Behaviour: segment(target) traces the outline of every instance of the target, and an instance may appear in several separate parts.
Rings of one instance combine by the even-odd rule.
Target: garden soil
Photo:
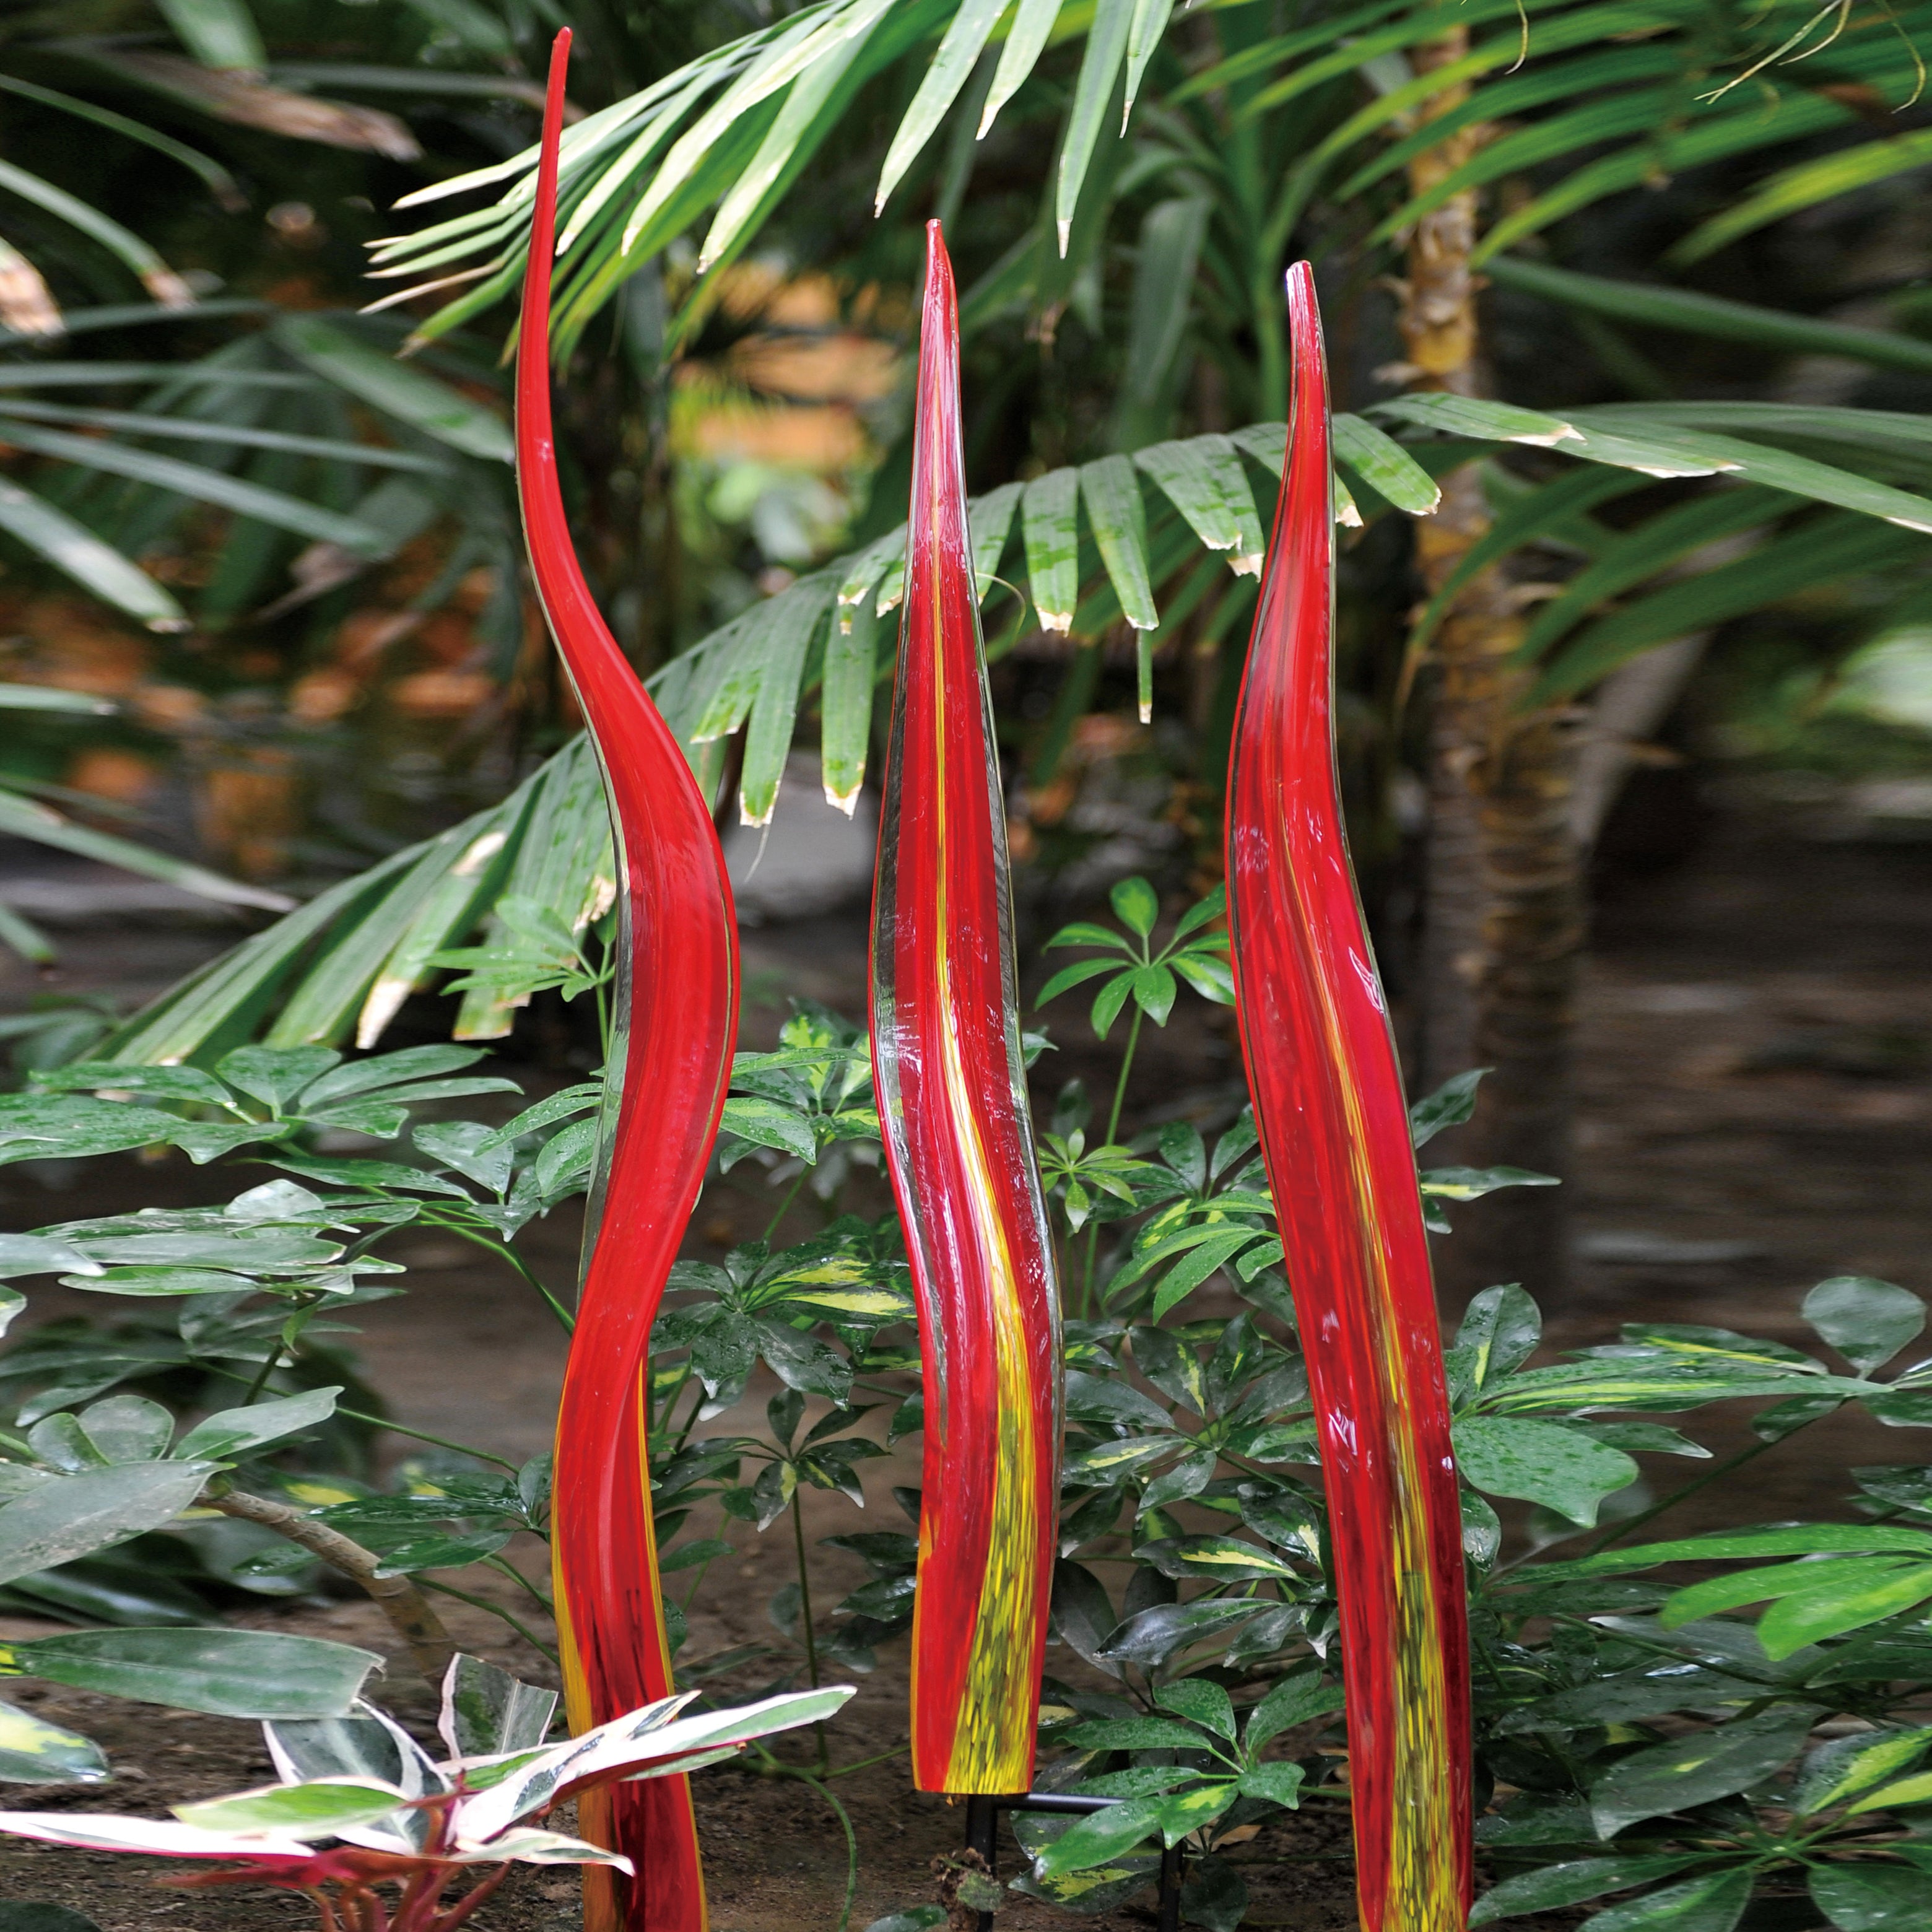
[[[1698,1321],[1808,1342],[1796,1305],[1810,1283],[1831,1274],[1870,1274],[1932,1293],[1932,844],[1822,839],[1815,824],[1762,806],[1719,816],[1690,860],[1670,871],[1606,878],[1583,998],[1573,1264],[1549,1310],[1552,1348],[1610,1339],[1619,1320]],[[546,1448],[563,1342],[525,1287],[454,1242],[403,1234],[392,1250],[414,1269],[411,1292],[367,1312],[366,1369],[399,1420],[520,1460]],[[696,1780],[714,1923],[720,1932],[831,1932],[839,1923],[848,1862],[842,1825],[818,1791],[796,1779],[718,1768]],[[21,1809],[114,1808],[142,1813],[264,1780],[271,1770],[254,1726],[130,1705],[22,1679],[7,1694],[101,1740],[116,1769],[110,1786],[8,1790],[4,1802]],[[48,1900],[82,1910],[106,1932],[260,1932],[314,1922],[300,1897],[251,1892],[155,1889],[146,1863],[0,1843],[0,1900]],[[857,1837],[860,1877],[851,1926],[934,1896],[934,1862],[960,1846],[963,1813],[907,1788],[902,1757],[833,1778]],[[1838,1419],[1755,1463],[1742,1490],[1692,1496],[1668,1520],[1678,1531],[1834,1510],[1849,1466],[1924,1458],[1916,1436]],[[1271,1822],[1232,1853],[1251,1885],[1250,1925],[1315,1932],[1353,1926],[1345,1824],[1327,1802]],[[770,1043],[790,992],[862,1011],[863,929],[854,916],[762,928],[746,935],[747,1045]],[[4,1171],[4,1226],[16,1228],[148,1202],[224,1198],[218,1178],[169,1161],[98,1162],[73,1172]],[[740,1523],[691,1608],[686,1660],[776,1638],[766,1605],[794,1573],[782,1522],[761,1539]],[[1228,1116],[1239,1092],[1225,1017],[1191,1003],[1148,1043],[1138,1092],[1208,1124]],[[67,983],[131,992],[164,982],[214,943],[201,934],[118,929],[70,933]],[[858,1766],[905,1740],[904,1647],[886,1654],[830,1732],[834,1765]],[[524,1871],[476,1917],[477,1932],[561,1932],[576,1922],[572,1879]],[[866,1466],[867,1519],[836,1496],[808,1495],[806,1535],[903,1526],[889,1490],[918,1477],[905,1454]],[[743,1169],[700,1206],[689,1252],[707,1256],[762,1231],[772,1197]],[[395,1650],[370,1606],[348,1600],[248,1613],[239,1620]],[[457,1641],[531,1678],[554,1682],[542,1657],[478,1609],[441,1600]],[[576,1227],[560,1214],[530,1237],[538,1269],[560,1286],[572,1275]],[[403,1662],[391,1662],[378,1695],[426,1732],[430,1700]],[[1072,1012],[1054,1027],[1066,1042],[1045,1090],[1072,1073],[1105,1079],[1108,1063],[1074,1046]],[[864,1580],[856,1559],[831,1550],[813,1580],[823,1603]],[[1010,1932],[1079,1923],[1017,1898],[998,1921]],[[1694,1425],[1720,1455],[1750,1442],[1739,1418]],[[1149,1926],[1146,1901],[1084,1922],[1099,1932]],[[78,1309],[85,1298],[34,1293],[36,1317]],[[480,1570],[464,1586],[512,1604],[511,1586]],[[812,1767],[809,1736],[778,1742],[786,1763]],[[754,1426],[766,1391],[712,1427]],[[0,1636],[27,1636],[58,1627],[15,1618]],[[723,1682],[746,1696],[762,1682],[755,1669]],[[1674,1462],[1652,1474],[1664,1483],[1697,1466]],[[31,988],[0,988],[10,1009]]]

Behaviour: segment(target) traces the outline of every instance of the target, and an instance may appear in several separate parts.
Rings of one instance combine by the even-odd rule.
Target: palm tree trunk
[[[1576,737],[1570,712],[1524,710],[1528,674],[1513,660],[1522,632],[1514,586],[1495,568],[1480,572],[1458,598],[1435,644],[1420,1064],[1423,1090],[1475,1064],[1490,1066],[1475,1118],[1449,1150],[1460,1164],[1519,1166],[1562,1174],[1568,1172],[1570,1123],[1570,1035],[1576,970],[1586,929],[1580,853],[1570,826]],[[1459,193],[1418,223],[1410,243],[1401,319],[1412,386],[1474,394],[1481,386],[1476,277],[1468,262],[1477,237],[1477,196]],[[1444,1287],[1452,1293],[1508,1279],[1546,1292],[1560,1280],[1564,1244],[1562,1190],[1508,1191],[1468,1211],[1438,1259]],[[1490,526],[1478,467],[1472,464],[1444,479],[1442,504],[1418,527],[1418,568],[1432,596]],[[1411,189],[1428,189],[1474,154],[1492,131],[1479,124],[1458,130],[1411,164]],[[1450,64],[1468,51],[1466,29],[1416,50],[1419,72]],[[1436,96],[1432,111],[1443,112],[1467,97],[1460,85]]]

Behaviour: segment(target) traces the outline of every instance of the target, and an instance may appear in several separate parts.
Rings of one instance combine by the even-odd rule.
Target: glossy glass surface
[[[1469,1688],[1460,1516],[1436,1309],[1404,1098],[1385,1006],[1354,888],[1336,786],[1332,732],[1333,526],[1328,382],[1312,277],[1301,262],[1288,280],[1294,396],[1288,460],[1235,725],[1228,808],[1228,898],[1244,1053],[1316,1405],[1340,1600],[1360,1916],[1365,1932],[1462,1932],[1470,1894]]]
[[[712,818],[680,748],[604,626],[576,562],[557,484],[548,365],[549,295],[567,30],[558,36],[553,58],[517,361],[518,474],[528,547],[539,596],[602,761],[620,856],[622,952],[603,1171],[559,1418],[553,1516],[556,1594],[568,1713],[574,1730],[609,1720],[669,1694],[673,1687],[659,1586],[646,1460],[645,1366],[652,1322],[703,1180],[725,1096],[738,1013],[738,969],[732,899]],[[631,1857],[638,1876],[586,1874],[586,1932],[703,1932],[706,1909],[687,1780],[682,1777],[615,1786],[581,1802],[579,1832]]]
[[[929,224],[905,586],[875,889],[871,1000],[874,1066],[887,1158],[922,1310],[925,1391],[923,1499],[914,1639],[913,1760],[918,1788],[961,1794],[1022,1792],[1030,1784],[1057,1514],[1060,1424],[1059,1316],[1051,1238],[1033,1152],[1013,961],[1004,817],[970,554],[961,441],[956,304],[950,266],[937,222]]]

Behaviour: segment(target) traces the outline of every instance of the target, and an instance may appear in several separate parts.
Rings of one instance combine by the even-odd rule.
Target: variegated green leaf
[[[1022,515],[1030,593],[1043,630],[1065,633],[1070,629],[1078,598],[1078,470],[1069,467],[1047,472],[1025,485]]]
[[[1006,545],[1016,511],[1019,506],[1024,485],[1010,482],[970,501],[969,508],[976,598],[984,602]]]
[[[1117,454],[1081,466],[1082,493],[1098,547],[1128,624],[1136,632],[1138,708],[1142,722],[1150,722],[1152,711],[1151,641],[1148,634],[1160,623],[1150,580],[1145,507],[1132,462]]]
[[[850,628],[852,611],[866,600],[895,560],[902,562],[906,538],[904,526],[867,545],[854,556],[840,580],[837,598],[841,627]]]
[[[1334,416],[1332,428],[1334,454],[1338,460],[1345,464],[1396,508],[1418,516],[1430,513],[1440,502],[1441,489],[1428,472],[1399,444],[1362,417],[1344,412]]]
[[[855,610],[842,613],[827,634],[821,697],[820,760],[826,799],[850,815],[854,812],[866,774],[875,678],[875,656],[878,620],[869,606],[862,602]]]
[[[1252,494],[1233,444],[1225,436],[1211,435],[1162,443],[1135,452],[1134,460],[1168,496],[1206,548],[1231,553],[1228,561],[1237,574],[1259,575],[1265,541]]]
[[[791,739],[807,651],[830,602],[829,586],[815,579],[812,590],[802,595],[796,587],[775,611],[766,648],[762,675],[750,713],[740,791],[741,822],[760,828],[770,821]]]

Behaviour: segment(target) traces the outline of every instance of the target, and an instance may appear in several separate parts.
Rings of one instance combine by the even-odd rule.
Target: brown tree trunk
[[[1472,1065],[1490,1066],[1474,1121],[1442,1148],[1447,1160],[1472,1166],[1513,1165],[1563,1175],[1568,1172],[1571,1106],[1568,1042],[1576,963],[1586,931],[1580,856],[1569,824],[1575,736],[1568,712],[1525,710],[1529,674],[1512,661],[1522,633],[1514,586],[1493,568],[1466,585],[1438,633],[1432,651],[1430,803],[1419,1066],[1423,1091]],[[1468,262],[1477,236],[1477,195],[1459,193],[1418,224],[1410,243],[1401,317],[1412,386],[1474,394],[1480,386],[1477,278]],[[1460,1212],[1457,1234],[1440,1248],[1438,1274],[1451,1300],[1498,1280],[1518,1280],[1540,1293],[1561,1282],[1564,1246],[1563,1190],[1508,1190]],[[1432,596],[1490,526],[1478,472],[1473,464],[1444,478],[1442,505],[1418,526],[1418,566]],[[1432,187],[1478,152],[1490,131],[1479,124],[1459,130],[1412,164],[1408,182],[1418,193]],[[1468,51],[1466,30],[1416,50],[1419,72],[1450,64]],[[1434,113],[1460,104],[1468,88],[1457,85],[1434,98]]]
[[[379,1606],[409,1652],[412,1661],[431,1687],[439,1689],[456,1650],[449,1634],[416,1584],[406,1576],[380,1576],[381,1558],[335,1530],[284,1503],[232,1490],[219,1494],[204,1491],[195,1505],[260,1525],[296,1543],[360,1585]]]

